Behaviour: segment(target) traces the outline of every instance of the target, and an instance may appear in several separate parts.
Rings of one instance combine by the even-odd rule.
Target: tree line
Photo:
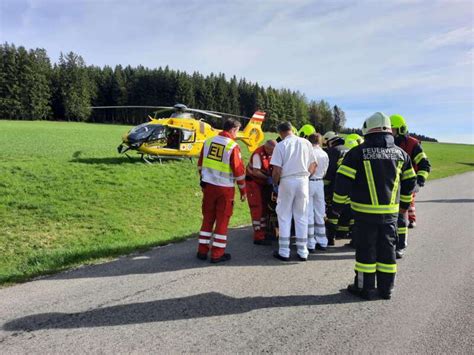
[[[141,66],[134,67],[117,65],[113,68],[109,66],[87,66],[81,56],[72,52],[60,55],[58,62],[52,64],[44,49],[32,49],[28,50],[21,46],[5,43],[0,48],[0,119],[36,120],[59,120],[137,124],[142,122],[146,116],[143,110],[113,110],[101,111],[90,108],[96,106],[123,106],[132,105],[155,106],[172,106],[177,103],[183,103],[190,107],[206,110],[217,111],[250,117],[256,110],[264,110],[267,114],[264,124],[264,130],[273,130],[280,121],[291,121],[297,128],[309,122],[321,131],[342,129],[345,122],[344,112],[336,106],[332,107],[326,100],[308,100],[301,92],[267,87],[234,76],[229,79],[222,73],[204,76],[197,71],[191,74],[171,69],[167,66],[152,69]]]
[[[44,49],[26,49],[22,46],[17,47],[13,44],[5,43],[0,46],[0,119],[33,120],[60,120],[109,123],[138,124],[143,122],[150,110],[131,109],[113,110],[96,110],[91,108],[97,106],[172,106],[178,102],[194,108],[222,112],[250,117],[256,110],[264,110],[267,114],[262,128],[267,131],[274,131],[279,122],[288,121],[298,128],[307,123],[313,124],[320,133],[330,130],[339,132],[343,129],[346,120],[344,111],[336,105],[332,106],[325,100],[308,100],[303,93],[284,88],[266,87],[234,76],[229,79],[222,73],[205,76],[198,72],[190,74],[165,67],[153,68],[124,66],[87,66],[81,55],[71,52],[65,54],[61,53],[57,63],[52,63]]]

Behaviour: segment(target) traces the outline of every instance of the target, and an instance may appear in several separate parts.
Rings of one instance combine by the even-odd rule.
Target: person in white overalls
[[[285,122],[280,124],[277,129],[282,141],[277,144],[274,150],[270,164],[273,166],[273,183],[278,185],[278,195],[276,211],[278,216],[279,230],[279,250],[274,252],[274,257],[284,261],[290,261],[290,241],[291,223],[293,217],[295,224],[297,253],[299,261],[306,261],[308,256],[307,242],[308,226],[308,219],[307,214],[309,195],[309,176],[314,173],[317,165],[311,143],[306,139],[295,136],[292,131],[292,127],[290,123]]]
[[[322,136],[319,133],[308,135],[309,142],[313,145],[313,151],[317,161],[317,166],[316,170],[309,178],[309,193],[308,216],[308,242],[307,246],[309,253],[314,253],[316,249],[325,251],[328,244],[328,240],[326,236],[325,223],[325,202],[323,176],[325,176],[329,163],[329,158],[326,152],[321,147]]]

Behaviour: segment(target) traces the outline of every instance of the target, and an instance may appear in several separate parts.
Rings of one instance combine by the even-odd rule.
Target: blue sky
[[[166,66],[190,72],[198,71],[204,74],[220,72],[279,88],[283,87],[301,91],[310,99],[325,99],[344,108],[350,127],[359,127],[365,118],[376,111],[403,114],[407,120],[410,130],[435,137],[442,141],[474,143],[473,121],[474,1],[447,1],[387,0],[373,1],[239,0],[179,0],[169,1],[147,0],[0,0],[0,40],[29,48],[44,47],[53,61],[57,61],[60,52],[73,51],[83,56],[87,64],[101,65],[142,65],[150,67]]]

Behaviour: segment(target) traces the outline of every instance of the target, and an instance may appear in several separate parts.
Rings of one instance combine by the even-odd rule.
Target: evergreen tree
[[[308,105],[306,97],[302,94],[298,92],[294,93],[294,94],[296,102],[296,108],[295,106],[296,115],[299,119],[300,128],[304,125],[308,123],[309,123],[309,112]]]
[[[206,103],[205,109],[215,111],[217,110],[217,107],[214,95],[215,88],[216,82],[215,76],[211,73],[210,75],[206,77],[205,82],[206,89],[205,92],[205,105]]]
[[[20,87],[18,81],[18,71],[17,50],[15,46],[6,43],[0,47],[0,70],[0,118],[5,119],[16,119],[20,118],[22,112]]]
[[[240,115],[240,111],[239,94],[237,79],[234,75],[228,85],[228,101],[229,113]]]
[[[113,75],[111,75],[111,80],[110,87],[111,97],[110,104],[113,105],[122,106],[127,104],[127,91],[122,65],[117,65],[114,70]]]
[[[344,126],[346,121],[344,110],[343,112],[336,104],[333,108],[333,125],[332,130],[339,133]]]
[[[227,99],[227,83],[225,77],[225,75],[221,73],[215,80],[214,93],[214,99],[216,110],[217,111],[225,112],[229,112],[230,108],[229,107],[229,103]]]
[[[20,95],[20,111],[19,116],[15,119],[30,120],[33,118],[30,111],[31,87],[31,83],[33,79],[33,71],[31,59],[26,49],[21,45],[17,50],[17,72],[16,79],[18,82],[19,91]]]
[[[189,107],[195,107],[194,96],[194,92],[192,82],[188,76],[188,75],[183,72],[177,75],[176,82],[176,87],[175,102],[184,104]]]
[[[315,101],[311,101],[309,108],[309,119],[311,124],[316,128],[318,132],[323,133],[328,132],[326,131],[332,130],[333,124],[333,117],[332,113],[331,108],[327,102],[323,100],[318,101],[320,102]]]
[[[52,112],[51,105],[50,105],[52,93],[51,92],[51,65],[50,60],[44,49],[38,49],[34,50],[30,50],[29,54],[32,67],[32,80],[29,84],[29,102],[27,106],[28,111],[30,114],[31,119],[38,119],[42,120],[51,118]]]
[[[59,94],[64,110],[64,118],[68,120],[83,121],[87,119],[91,112],[90,106],[91,102],[91,84],[85,68],[85,64],[82,57],[70,51],[65,57],[62,53],[60,55],[58,68],[59,80]]]
[[[321,118],[321,122],[324,128],[324,132],[331,130],[332,130],[333,124],[333,117],[331,108],[329,104],[329,103],[324,100],[320,100],[318,104],[320,112]]]
[[[192,80],[194,88],[194,104],[196,108],[201,109],[206,109],[206,91],[207,89],[205,80],[203,76],[197,72],[193,72]]]

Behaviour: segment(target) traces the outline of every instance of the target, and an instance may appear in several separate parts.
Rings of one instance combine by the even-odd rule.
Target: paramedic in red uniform
[[[228,119],[224,124],[223,131],[217,135],[205,141],[198,163],[201,179],[201,185],[203,192],[203,201],[202,206],[203,220],[199,236],[199,243],[197,257],[202,260],[206,260],[210,249],[210,263],[216,263],[231,260],[231,254],[225,253],[228,224],[233,211],[234,197],[234,183],[238,184],[241,201],[245,201],[246,197],[245,178],[245,168],[242,161],[240,149],[235,140],[241,124],[236,119]]]
[[[267,207],[268,199],[272,192],[266,194],[267,190],[271,191],[272,185],[270,159],[277,141],[272,140],[268,140],[265,144],[254,151],[247,166],[246,173],[246,187],[250,212],[252,219],[252,224],[254,232],[253,236],[254,244],[261,245],[270,245],[271,241],[265,239]]]

